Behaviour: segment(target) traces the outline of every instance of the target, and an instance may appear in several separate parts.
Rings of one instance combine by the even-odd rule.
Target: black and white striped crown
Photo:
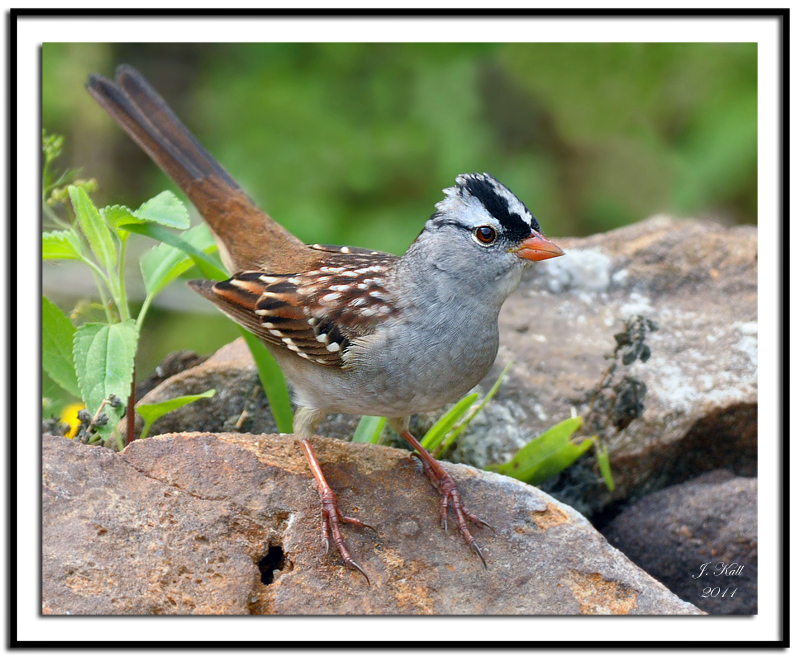
[[[541,231],[538,221],[513,192],[495,178],[487,173],[458,174],[455,186],[444,189],[445,199],[436,204],[437,210],[443,213],[453,209],[458,204],[469,206],[478,203],[502,225],[506,237],[524,239],[529,236],[532,230]]]

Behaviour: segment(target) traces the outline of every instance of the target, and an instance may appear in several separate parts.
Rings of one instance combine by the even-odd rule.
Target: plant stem
[[[66,229],[70,228],[70,224],[62,219],[45,201],[42,205],[43,210],[43,214],[47,215],[50,221],[51,221],[62,229]]]
[[[151,303],[154,297],[152,294],[148,294],[145,298],[143,303],[140,309],[136,322],[137,329],[140,331],[145,317]]]
[[[135,423],[135,375],[135,366],[134,368],[131,383],[131,392],[128,400],[126,429],[127,433],[126,438],[126,445],[134,441]]]
[[[102,305],[106,314],[107,320],[109,324],[114,323],[109,306],[107,297],[102,282],[105,280],[102,274],[94,264],[87,260],[83,261],[88,262],[92,265],[92,275],[94,279]]]

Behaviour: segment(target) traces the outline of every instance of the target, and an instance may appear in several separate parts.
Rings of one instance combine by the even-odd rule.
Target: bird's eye
[[[483,244],[491,244],[496,240],[497,236],[497,232],[493,227],[484,225],[479,227],[475,230],[475,236],[478,241]]]

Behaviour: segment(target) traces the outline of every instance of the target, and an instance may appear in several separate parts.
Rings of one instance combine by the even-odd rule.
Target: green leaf
[[[570,465],[592,445],[593,439],[588,438],[576,445],[569,438],[581,427],[583,421],[581,417],[575,417],[566,420],[549,429],[520,449],[510,461],[501,465],[490,466],[488,469],[517,479],[535,485],[560,472]]]
[[[596,449],[596,457],[599,469],[609,491],[613,492],[615,485],[610,466],[608,446],[603,444],[602,448],[598,447]]]
[[[470,407],[478,398],[478,393],[474,393],[464,397],[451,409],[437,421],[425,435],[421,442],[424,448],[430,451],[436,448],[442,441],[446,433],[466,414]]]
[[[55,231],[42,234],[42,259],[64,259],[81,260],[80,247],[80,243],[73,232],[67,229],[62,231]]]
[[[176,409],[203,398],[210,398],[214,396],[216,392],[214,388],[202,393],[178,397],[161,402],[152,404],[139,404],[135,407],[137,412],[141,415],[145,422],[140,439],[146,439],[152,424],[162,416]]]
[[[78,398],[82,397],[76,374],[72,351],[73,347],[73,340],[76,329],[66,315],[54,304],[42,296],[42,362],[43,368],[50,378],[66,391]]]
[[[158,241],[165,243],[187,254],[205,277],[212,280],[224,280],[228,278],[227,274],[219,268],[212,258],[177,235],[164,228],[151,224],[143,224],[139,225],[128,225],[124,228],[131,232],[147,236]]]
[[[105,207],[100,210],[101,215],[108,225],[115,229],[131,223],[142,223],[142,220],[135,216],[132,210],[125,206],[115,205]]]
[[[162,242],[151,249],[142,256],[140,263],[143,278],[148,295],[154,295],[187,270],[193,265],[193,260],[182,251]],[[207,224],[201,224],[181,234],[181,238],[194,247],[207,253],[213,251],[216,246]]]
[[[83,189],[71,185],[68,190],[70,197],[78,222],[88,241],[91,248],[101,265],[109,272],[116,264],[117,255],[109,228],[103,220],[100,214]]]
[[[576,444],[569,441],[551,455],[541,462],[535,472],[527,481],[533,485],[537,485],[565,470],[590,448],[594,442],[593,438],[587,438]]]
[[[270,405],[271,411],[276,422],[279,432],[284,433],[292,433],[293,415],[287,385],[281,369],[266,348],[254,335],[243,328],[239,327],[255,361],[261,382]]]
[[[187,229],[190,224],[189,215],[185,205],[180,201],[176,195],[169,191],[164,191],[141,205],[133,214],[138,218],[142,220],[155,223],[172,228]]]
[[[73,345],[73,356],[82,398],[89,412],[94,414],[106,398],[113,394],[123,401],[130,397],[135,354],[138,340],[138,332],[134,320],[113,324],[87,323],[78,328],[74,336]],[[118,408],[113,408],[108,404],[103,409],[110,419],[106,426],[98,429],[98,433],[106,435],[112,431],[125,410],[125,403]]]
[[[357,443],[367,443],[378,444],[382,433],[386,423],[386,418],[373,416],[362,416],[351,441]]]

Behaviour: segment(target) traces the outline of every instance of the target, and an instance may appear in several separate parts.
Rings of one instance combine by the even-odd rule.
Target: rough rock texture
[[[208,358],[200,356],[194,352],[187,350],[180,350],[167,355],[146,380],[137,382],[136,389],[136,399],[140,399],[146,394],[165,381],[183,371],[202,364]]]
[[[532,269],[531,276],[505,305],[501,318],[501,361],[514,358],[513,375],[499,402],[518,414],[519,420],[505,429],[509,438],[505,448],[490,446],[488,460],[503,460],[503,456],[541,430],[567,416],[570,405],[585,413],[587,397],[608,363],[602,357],[614,348],[613,336],[628,317],[637,313],[655,321],[660,329],[648,337],[652,358],[623,369],[646,384],[645,414],[612,440],[610,455],[617,488],[611,495],[588,468],[590,458],[561,481],[560,497],[586,512],[599,510],[614,500],[638,496],[721,466],[749,476],[756,473],[757,422],[757,235],[755,227],[726,228],[713,223],[683,222],[659,217],[625,228],[579,240],[561,240],[568,255]]]
[[[751,226],[728,228],[710,222],[680,221],[658,217],[614,231],[586,238],[557,238],[567,256],[536,264],[504,306],[500,317],[501,347],[497,362],[480,387],[487,391],[509,359],[515,363],[494,401],[478,416],[448,459],[479,466],[507,460],[517,449],[550,426],[570,416],[572,407],[584,414],[590,394],[608,363],[603,357],[614,348],[613,335],[622,329],[622,321],[639,313],[655,321],[661,329],[647,338],[653,357],[624,369],[646,384],[645,415],[613,438],[609,455],[617,486],[613,494],[606,490],[589,455],[554,482],[547,483],[547,490],[587,515],[598,512],[620,500],[640,496],[722,466],[749,477],[756,474],[757,415],[757,231]],[[152,433],[193,430],[200,431],[241,430],[260,434],[276,430],[245,346],[237,340],[203,364],[167,380],[147,396],[149,402],[216,387],[218,397],[177,410],[156,423]],[[351,437],[357,419],[334,415],[317,429],[322,436]],[[411,428],[422,431],[433,419],[422,417]]]
[[[752,478],[737,477],[726,471],[713,471],[692,480],[649,495],[616,517],[603,531],[611,544],[621,550],[636,563],[682,598],[711,614],[756,614],[758,561],[757,538],[757,481]]]
[[[580,515],[541,492],[516,481],[460,465],[449,465],[470,507],[497,527],[497,536],[485,529],[477,532],[489,564],[488,572],[452,529],[445,533],[438,525],[438,498],[407,451],[315,438],[322,466],[339,495],[341,509],[375,526],[376,532],[346,527],[347,542],[373,582],[369,588],[359,574],[345,568],[333,553],[325,555],[320,541],[319,500],[297,442],[290,437],[235,434],[164,435],[132,444],[122,454],[46,435],[43,439],[43,613],[48,614],[698,614],[699,610],[677,598],[609,545]]]

